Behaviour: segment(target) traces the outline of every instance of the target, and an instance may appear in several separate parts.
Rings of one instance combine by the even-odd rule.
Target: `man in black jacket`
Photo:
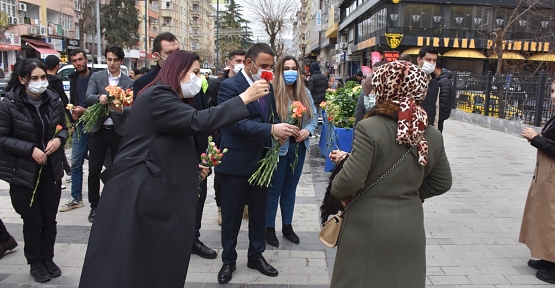
[[[153,43],[153,54],[157,60],[157,65],[151,70],[147,73],[143,75],[134,82],[133,89],[133,93],[134,100],[140,91],[147,85],[155,79],[159,72],[161,67],[166,59],[171,53],[180,49],[179,43],[176,37],[172,33],[168,32],[164,32],[157,35]]]
[[[227,63],[231,69],[225,71],[224,75],[216,80],[208,79],[209,85],[205,96],[209,97],[209,106],[212,107],[217,106],[217,98],[220,85],[223,81],[237,74],[244,67],[244,63],[246,51],[244,50],[236,50],[229,52]],[[214,184],[215,198],[218,209],[218,217],[217,221],[220,226],[222,225],[221,206],[221,191],[220,178],[221,174],[219,172],[215,172],[214,179]],[[219,148],[220,146],[220,135],[219,131],[213,132],[214,141]],[[244,210],[244,216],[246,212],[248,216],[248,206]]]
[[[321,72],[319,64],[317,62],[313,62],[310,66],[310,77],[307,87],[310,92],[317,110],[318,117],[321,118],[322,116],[322,108],[319,106],[321,102],[325,101],[325,97],[326,91],[328,87],[328,81],[325,76]],[[318,125],[317,130],[320,131],[322,125]],[[316,136],[320,134],[319,132],[316,132]]]
[[[439,53],[437,49],[431,46],[426,46],[421,48],[417,61],[420,68],[422,68],[423,72],[429,75],[429,82],[427,94],[426,98],[422,101],[421,106],[426,112],[428,117],[428,125],[434,126],[436,122],[437,115],[439,87],[434,72],[436,66]]]
[[[444,68],[439,68],[437,66],[434,72],[439,86],[439,107],[438,130],[443,131],[443,125],[444,121],[450,117],[452,102],[454,98],[454,91],[453,86],[451,80],[453,77],[453,72],[449,70]]]
[[[71,165],[71,194],[72,198],[69,201],[59,208],[59,212],[66,212],[76,208],[84,207],[82,199],[83,169],[83,165],[88,149],[88,134],[82,133],[84,125],[76,125],[77,120],[82,116],[88,106],[86,100],[86,92],[90,77],[94,73],[91,69],[87,67],[87,62],[86,51],[79,49],[74,49],[69,54],[70,62],[72,63],[76,71],[69,76],[70,82],[70,102],[73,106],[70,119],[73,127],[72,142]]]

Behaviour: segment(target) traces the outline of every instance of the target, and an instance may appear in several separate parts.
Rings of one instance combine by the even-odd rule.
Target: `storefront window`
[[[403,27],[428,28],[437,28],[441,27],[445,19],[443,19],[441,11],[441,6],[433,4],[409,4],[404,5],[403,18]]]

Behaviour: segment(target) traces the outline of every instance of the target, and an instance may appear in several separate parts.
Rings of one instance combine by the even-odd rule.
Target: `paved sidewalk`
[[[543,282],[536,279],[534,270],[526,266],[529,255],[528,249],[517,241],[524,204],[534,167],[535,150],[522,138],[486,129],[462,122],[448,120],[445,124],[445,139],[447,154],[452,166],[454,181],[452,190],[442,196],[424,202],[427,238],[427,287],[505,288],[519,288],[543,286]],[[293,225],[301,238],[301,245],[291,244],[278,233],[280,249],[268,247],[263,256],[280,271],[279,277],[267,277],[246,267],[246,250],[248,246],[247,223],[245,219],[239,238],[237,269],[229,285],[217,285],[217,273],[221,266],[220,259],[206,260],[192,254],[186,287],[324,287],[328,287],[336,250],[324,248],[317,239],[318,228],[319,205],[326,186],[329,173],[323,173],[324,160],[318,156],[317,146],[313,144],[311,154],[306,160],[298,192]],[[0,181],[0,216],[21,246],[0,260],[0,288],[13,287],[77,287],[87,242],[90,225],[87,220],[88,207],[58,214],[58,233],[55,260],[62,267],[63,275],[40,286],[33,282],[23,255],[22,227],[20,218],[13,210],[10,203],[7,184]],[[205,208],[201,240],[221,254],[219,228],[216,222],[216,208],[210,181],[209,194]],[[69,198],[69,185],[65,183],[68,188],[63,191],[62,202]]]

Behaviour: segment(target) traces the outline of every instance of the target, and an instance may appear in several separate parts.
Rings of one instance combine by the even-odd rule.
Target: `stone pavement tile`
[[[449,275],[454,276],[459,275],[457,276],[470,275],[479,275],[483,274],[481,271],[474,267],[441,267],[445,275]],[[427,274],[430,275],[432,274]]]
[[[536,278],[535,275],[531,276],[527,275],[506,275],[505,277],[509,280],[511,284],[528,284],[526,285],[533,284],[548,284]]]
[[[491,284],[495,285],[502,284],[512,284],[502,275],[468,275],[467,277],[472,283],[473,284]]]
[[[4,273],[0,273],[0,282],[9,276],[11,275],[9,274],[3,274],[6,272],[2,270]]]
[[[428,278],[433,285],[437,285],[456,284],[472,284],[469,279],[465,276],[428,276]]]
[[[2,283],[0,283],[0,288],[14,288],[16,287],[16,284]],[[18,286],[20,287],[20,285],[17,285]]]
[[[514,269],[522,275],[535,275],[537,271],[537,270],[532,268],[528,266],[513,266]]]

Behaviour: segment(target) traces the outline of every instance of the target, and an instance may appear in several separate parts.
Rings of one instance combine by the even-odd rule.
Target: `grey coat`
[[[103,71],[95,72],[90,78],[86,94],[86,101],[89,106],[98,103],[100,95],[106,94],[105,88],[110,85],[109,80],[109,73],[108,69]],[[113,121],[116,134],[123,135],[126,120],[129,114],[131,107],[125,107],[121,114],[111,111],[109,116]],[[121,77],[119,81],[118,86],[124,89],[131,88],[133,87],[133,80],[122,72]],[[98,132],[101,126],[107,118],[105,118],[98,121],[93,128],[91,132]]]
[[[331,284],[332,288],[346,287],[353,288],[424,288],[426,276],[425,235],[422,203],[421,199],[437,196],[449,190],[452,183],[451,171],[444,149],[442,135],[436,128],[428,126],[424,134],[429,146],[428,165],[424,166],[418,165],[417,151],[414,147],[410,154],[395,170],[357,200],[345,214],[343,229],[340,237]],[[343,200],[355,194],[371,184],[391,168],[407,150],[408,146],[396,144],[397,121],[381,116],[372,116],[359,122],[356,127],[352,153],[346,160],[342,169],[333,180],[331,193],[339,199]]]

